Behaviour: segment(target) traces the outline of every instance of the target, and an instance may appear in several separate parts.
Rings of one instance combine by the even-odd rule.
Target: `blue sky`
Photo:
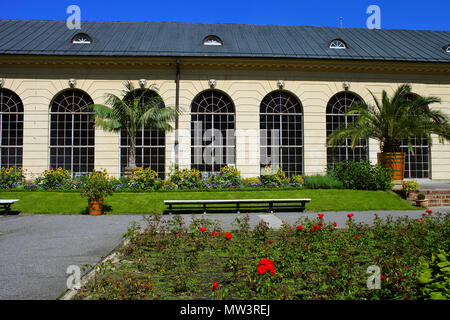
[[[26,19],[65,20],[68,16],[65,9],[70,5],[75,4],[81,8],[81,20],[114,21],[152,21],[233,23],[256,24],[298,25],[319,26],[339,26],[339,18],[343,17],[343,27],[366,27],[366,21],[369,16],[366,12],[368,5],[378,5],[381,10],[381,28],[388,29],[450,30],[449,14],[450,10],[450,1],[440,0],[377,0],[348,0],[344,1],[334,0],[296,0],[260,0],[256,1],[216,0],[187,0],[183,1],[177,0],[164,1],[130,0],[123,1],[105,0],[22,0],[18,1],[8,0],[0,0],[1,4],[0,19]]]

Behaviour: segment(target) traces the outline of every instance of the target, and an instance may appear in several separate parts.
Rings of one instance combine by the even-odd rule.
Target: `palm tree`
[[[136,89],[130,81],[124,83],[125,88],[122,92],[123,96],[122,98],[110,93],[106,94],[105,105],[94,104],[87,107],[94,112],[95,122],[95,126],[103,129],[108,132],[119,132],[124,129],[128,136],[130,144],[130,151],[128,163],[128,167],[132,169],[136,168],[136,132],[144,128],[156,129],[164,131],[169,131],[173,129],[169,122],[174,121],[178,114],[174,109],[167,107],[163,107],[162,98],[157,94],[155,94],[156,89],[155,85],[150,85],[148,88]]]
[[[450,126],[448,117],[442,111],[429,109],[429,105],[433,103],[440,103],[441,99],[437,97],[425,97],[411,93],[411,86],[408,84],[402,84],[390,98],[385,90],[382,91],[381,101],[377,99],[373,93],[369,90],[375,102],[375,106],[370,106],[363,102],[357,103],[351,106],[345,115],[358,115],[356,121],[351,125],[340,128],[328,137],[327,145],[335,146],[340,145],[347,138],[351,137],[352,145],[354,149],[360,139],[364,139],[372,138],[380,141],[381,153],[390,153],[401,152],[401,145],[402,141],[407,143],[411,152],[413,152],[412,143],[413,138],[426,139],[431,147],[432,142],[431,134],[437,135],[441,144],[445,140],[450,141]]]

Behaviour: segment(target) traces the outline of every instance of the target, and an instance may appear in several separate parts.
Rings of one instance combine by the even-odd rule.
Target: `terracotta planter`
[[[405,153],[401,152],[386,152],[377,154],[378,162],[382,167],[392,169],[392,176],[394,183],[398,183],[402,181],[404,177],[404,169],[405,157]]]
[[[102,215],[103,209],[103,199],[101,198],[99,199],[89,199],[89,214],[92,215]]]

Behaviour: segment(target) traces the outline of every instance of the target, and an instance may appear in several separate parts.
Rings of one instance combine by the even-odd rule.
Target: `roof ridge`
[[[450,32],[450,30],[413,29],[391,29],[387,28],[377,29],[371,29],[360,27],[349,27],[327,26],[296,25],[272,24],[248,24],[244,23],[222,22],[188,22],[166,21],[125,21],[113,20],[109,21],[93,20],[83,20],[80,22],[93,23],[140,23],[147,24],[145,23],[155,24],[159,23],[168,24],[184,24],[199,25],[203,24],[210,25],[226,25],[264,27],[289,27],[306,28],[310,28],[319,29],[324,28],[336,30],[344,30],[348,29],[353,30],[367,30],[373,32],[377,32],[378,30],[391,31],[412,31],[439,32]],[[0,19],[0,21],[33,22],[57,22],[66,23],[66,20],[46,19]]]

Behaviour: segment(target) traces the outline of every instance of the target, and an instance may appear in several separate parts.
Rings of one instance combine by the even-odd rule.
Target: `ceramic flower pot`
[[[89,214],[92,215],[102,215],[103,209],[103,199],[101,198],[99,199],[89,199]]]

